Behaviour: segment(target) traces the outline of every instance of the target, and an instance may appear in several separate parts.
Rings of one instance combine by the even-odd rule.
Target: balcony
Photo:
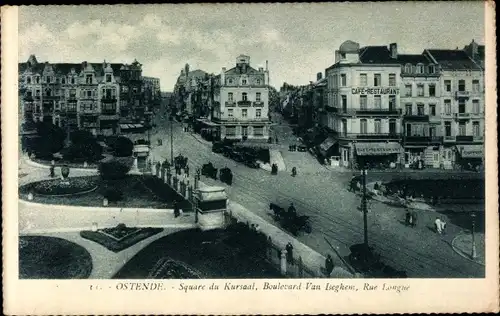
[[[112,109],[110,110],[101,110],[101,114],[104,115],[115,115],[117,114],[116,109]]]
[[[264,102],[260,101],[255,101],[254,103],[253,101],[253,106],[256,107],[262,107],[264,106]]]
[[[428,122],[429,120],[429,115],[419,113],[415,114],[411,113],[408,113],[403,116],[404,120],[409,121],[419,121]]]
[[[483,143],[484,141],[484,136],[473,136],[473,141],[476,142]]]
[[[102,120],[117,120],[119,119],[119,115],[114,112],[115,113],[103,111],[102,111],[100,116],[99,114],[99,119]]]
[[[381,109],[375,108],[368,108],[364,109],[358,108],[349,108],[345,109],[339,108],[334,108],[336,109],[330,112],[332,112],[336,113],[341,116],[352,116],[356,115],[373,116],[400,116],[401,114],[401,110],[399,109],[379,108]]]
[[[454,142],[455,140],[455,136],[444,136],[443,139],[444,142]]]
[[[470,119],[470,113],[454,113],[454,117],[455,119],[464,120]]]
[[[404,139],[404,143],[409,144],[409,143],[414,144],[429,144],[427,145],[443,143],[442,142],[444,137],[438,136],[405,136]]]
[[[236,102],[234,101],[226,101],[225,104],[226,107],[234,107],[236,106]]]
[[[44,95],[43,98],[45,100],[56,100],[60,99],[60,96],[53,95],[47,96],[49,95]]]
[[[251,101],[245,100],[241,100],[243,101],[238,101],[237,103],[239,107],[247,107],[251,106]]]
[[[97,108],[90,109],[86,108],[81,108],[79,112],[81,113],[79,114],[86,115],[97,115],[99,114],[97,110]]]
[[[360,140],[385,140],[400,139],[401,137],[402,136],[396,133],[348,133],[340,132],[337,134],[339,138],[355,139]]]
[[[455,97],[456,99],[463,98],[469,98],[470,96],[470,92],[468,91],[456,91],[455,93]]]
[[[101,102],[108,103],[113,103],[117,102],[117,98],[114,96],[104,96],[101,98]]]
[[[215,122],[222,123],[227,122],[242,123],[246,124],[254,122],[262,123],[269,122],[269,119],[267,118],[244,118],[228,117],[220,118],[216,117],[212,117],[212,121]]]

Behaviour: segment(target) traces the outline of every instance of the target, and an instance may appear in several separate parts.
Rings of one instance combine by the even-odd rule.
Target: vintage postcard
[[[494,2],[421,2],[97,5],[75,6],[5,6],[1,12],[3,263],[4,313],[9,315],[84,314],[308,314],[494,312],[499,310],[499,266],[496,107],[496,67]]]

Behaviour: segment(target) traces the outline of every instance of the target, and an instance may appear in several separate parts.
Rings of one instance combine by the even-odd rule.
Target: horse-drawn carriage
[[[210,161],[209,163],[205,164],[203,164],[201,172],[201,174],[207,177],[211,178],[215,180],[217,179],[217,167],[216,169]]]
[[[278,205],[274,203],[270,203],[270,210],[273,210],[275,220],[279,222],[283,228],[289,231],[294,235],[297,236],[299,232],[303,230],[308,234],[312,232],[312,228],[309,220],[309,216],[303,215],[299,215],[295,212],[295,208],[291,205],[288,210],[286,210]]]
[[[226,167],[221,169],[220,168],[220,172],[219,177],[221,181],[229,185],[232,185],[233,179],[233,175],[231,169],[230,169]]]
[[[181,155],[179,155],[174,158],[174,165],[176,169],[182,169],[186,167],[188,163],[188,158]]]

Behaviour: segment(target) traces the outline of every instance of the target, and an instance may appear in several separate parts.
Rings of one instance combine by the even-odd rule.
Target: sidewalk
[[[461,256],[467,259],[475,262],[484,266],[485,264],[485,238],[484,233],[475,233],[476,258],[472,258],[472,235],[469,233],[460,233],[453,239],[452,244],[453,250]]]
[[[324,276],[324,271],[323,273],[326,258],[312,249],[268,222],[245,208],[241,205],[237,203],[229,201],[228,204],[228,208],[238,220],[252,224],[259,225],[260,231],[271,238],[273,244],[284,250],[289,241],[292,244],[294,257],[296,259],[300,257],[302,258],[304,265],[314,272],[316,276]],[[335,257],[334,258],[335,267],[330,277],[333,278],[353,278],[354,276],[343,268],[340,266],[344,265]]]

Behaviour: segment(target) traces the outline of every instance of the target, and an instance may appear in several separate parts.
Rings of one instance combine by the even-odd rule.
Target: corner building
[[[221,74],[215,78],[215,83],[213,111],[211,122],[217,126],[217,130],[218,138],[237,139],[267,140],[269,136],[269,91],[268,87],[269,81],[269,73],[266,66],[266,70],[260,66],[258,70],[250,66],[250,57],[245,55],[239,55],[236,60],[236,66],[228,70],[222,68]]]
[[[359,44],[351,41],[345,41],[335,53],[335,64],[326,69],[328,104],[326,108],[327,114],[327,126],[330,134],[327,140],[330,146],[339,146],[330,152],[340,154],[340,166],[352,168],[367,167],[380,165],[401,164],[403,156],[403,149],[400,144],[401,132],[400,86],[401,74],[401,68],[397,59],[397,44],[391,44],[389,48],[385,46],[372,46],[360,48]]]

